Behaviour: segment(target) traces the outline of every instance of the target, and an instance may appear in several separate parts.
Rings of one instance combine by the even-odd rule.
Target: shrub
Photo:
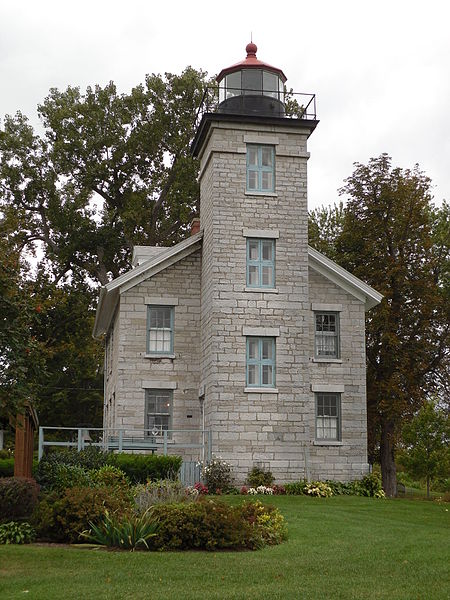
[[[89,529],[91,523],[98,523],[104,516],[105,510],[118,515],[128,514],[132,512],[132,504],[130,498],[124,490],[108,487],[87,488],[73,487],[65,490],[61,496],[55,492],[46,495],[39,504],[33,516],[33,522],[39,538],[52,541],[63,541],[74,542],[78,540],[81,532]]]
[[[219,457],[213,457],[211,461],[202,464],[202,476],[204,479],[210,493],[214,494],[218,492],[226,492],[232,487],[233,479],[230,464],[226,462]]]
[[[148,542],[150,538],[155,536],[158,528],[158,525],[147,512],[142,515],[123,515],[121,516],[111,515],[106,510],[104,517],[100,520],[98,524],[90,523],[90,530],[82,533],[82,536],[97,544],[106,546],[132,550],[141,549],[148,549]]]
[[[365,476],[360,480],[353,482],[354,488],[357,495],[372,497],[384,497],[384,494],[380,477],[376,473],[372,473]],[[381,491],[383,494],[380,494]]]
[[[262,545],[273,545],[281,543],[287,536],[287,530],[284,518],[276,507],[271,505],[264,505],[259,501],[254,502],[245,502],[241,507],[241,513],[244,519],[257,529]]]
[[[118,454],[111,454],[109,458],[109,464],[113,465],[121,469],[128,477],[133,484],[140,483],[144,483],[148,480],[156,481],[166,479],[176,479],[178,473],[181,467],[182,459],[180,456],[148,455],[136,455],[122,453]]]
[[[27,544],[32,542],[35,538],[35,532],[33,528],[29,523],[24,522],[20,523],[11,521],[10,522],[0,525],[0,544]]]
[[[134,500],[137,512],[140,514],[147,512],[149,508],[157,504],[166,503],[179,503],[186,499],[188,495],[184,487],[179,480],[161,480],[154,482],[149,482],[146,484],[138,484],[133,490]]]
[[[195,503],[173,504],[155,506],[152,510],[152,517],[160,523],[157,535],[148,542],[151,549],[187,549],[192,548],[209,550],[224,549],[256,549],[270,543],[278,543],[285,537],[284,519],[275,507],[264,506],[260,503],[249,502],[239,506],[231,506],[215,500],[204,499]]]
[[[49,490],[56,489],[64,489],[65,487],[82,486],[88,485],[92,482],[89,476],[89,470],[101,468],[106,463],[108,456],[100,449],[96,447],[89,447],[79,452],[73,448],[55,451],[47,453],[41,460],[38,465],[36,471],[36,479],[43,489]]]
[[[21,519],[29,517],[32,513],[37,503],[39,491],[39,487],[35,481],[31,479],[17,478],[4,478],[0,479],[0,521],[7,521],[13,519]]]
[[[307,483],[307,480],[303,479],[296,482],[288,483],[286,483],[284,487],[287,495],[304,495],[305,493],[305,487]]]
[[[275,485],[272,486],[273,494],[276,495],[286,495],[287,492],[286,491],[285,486],[275,484]]]
[[[306,494],[311,496],[322,497],[332,497],[333,493],[330,486],[328,486],[325,482],[317,481],[313,481],[312,483],[307,483],[304,489]]]
[[[52,490],[61,491],[73,487],[87,487],[92,486],[93,482],[88,471],[79,465],[56,464],[53,470],[51,479],[49,479],[48,489]]]
[[[270,471],[266,471],[260,467],[254,466],[249,473],[247,477],[247,482],[250,487],[256,488],[260,486],[270,487],[274,481],[274,477]]]
[[[3,458],[0,458],[0,478],[9,477],[13,477],[14,475],[14,458],[12,457],[7,457]]]
[[[345,483],[337,481],[331,480],[325,480],[324,484],[326,484],[331,488],[333,495],[352,495],[356,494],[354,482],[345,482]]]
[[[113,465],[105,465],[100,468],[90,471],[90,476],[94,484],[100,487],[109,487],[107,486],[115,487],[128,488],[130,483],[124,472],[119,468]]]

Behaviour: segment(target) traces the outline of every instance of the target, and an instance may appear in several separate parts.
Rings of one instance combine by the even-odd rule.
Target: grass
[[[444,599],[450,597],[449,560],[449,504],[404,500],[378,500],[356,497],[337,497],[326,499],[302,497],[272,497],[263,500],[278,505],[288,521],[289,540],[281,545],[254,552],[188,552],[182,553],[114,552],[58,547],[18,546],[0,547],[0,597],[6,600],[18,598],[53,599],[159,599],[314,599]],[[229,502],[239,502],[239,497],[230,497]]]

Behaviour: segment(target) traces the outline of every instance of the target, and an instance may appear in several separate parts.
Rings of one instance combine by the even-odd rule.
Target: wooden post
[[[25,413],[16,415],[15,440],[15,449],[14,472],[14,477],[19,477],[32,478],[34,431],[37,424],[37,418],[34,412],[27,406]]]

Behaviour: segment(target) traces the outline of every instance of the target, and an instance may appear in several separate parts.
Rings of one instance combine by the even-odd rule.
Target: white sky
[[[180,72],[188,65],[206,70],[211,75],[244,58],[251,31],[258,48],[258,58],[283,69],[294,91],[316,93],[320,123],[310,139],[309,184],[309,208],[338,201],[337,189],[352,172],[355,160],[364,163],[383,152],[392,155],[394,165],[406,168],[418,163],[433,181],[435,202],[449,199],[450,179],[450,10],[446,1],[382,0],[376,2],[346,0],[286,1],[221,2],[186,0],[153,1],[79,0],[0,0],[0,117],[21,110],[37,125],[36,106],[45,98],[50,87],[104,85],[112,79],[124,93],[143,81],[146,73]]]

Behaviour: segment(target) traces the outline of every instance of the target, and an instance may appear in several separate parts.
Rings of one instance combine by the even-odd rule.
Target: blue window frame
[[[246,279],[248,287],[261,288],[275,288],[275,241],[272,239],[263,239],[247,238],[247,274]]]
[[[269,337],[257,337],[249,336],[247,340],[246,375],[246,383],[247,387],[275,387],[275,338]]]
[[[248,144],[247,149],[247,192],[274,192],[275,186],[275,159],[274,147],[266,145],[254,145]]]
[[[173,354],[173,349],[174,313],[174,307],[170,306],[161,306],[149,305],[147,311],[147,354]]]

